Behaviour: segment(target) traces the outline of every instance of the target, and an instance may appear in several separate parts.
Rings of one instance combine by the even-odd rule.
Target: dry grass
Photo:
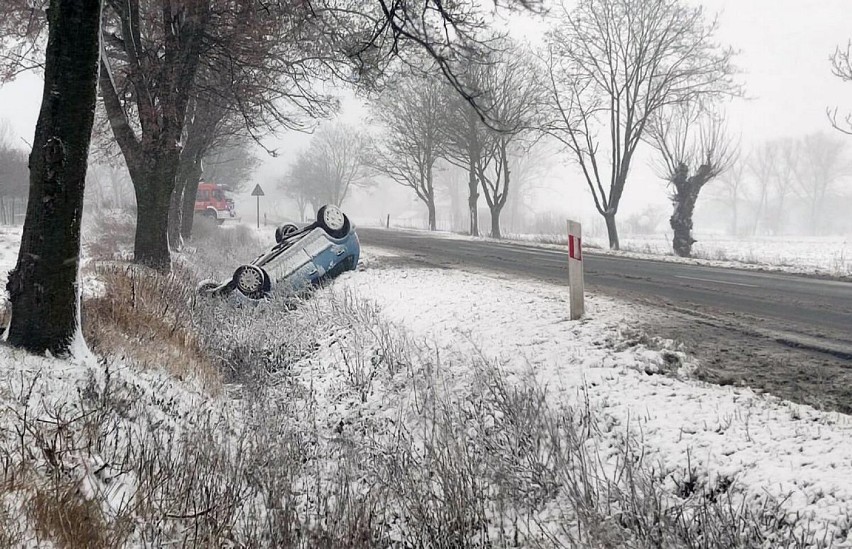
[[[95,269],[104,291],[84,304],[84,326],[90,347],[106,358],[77,391],[77,401],[47,405],[34,389],[39,374],[5,397],[0,433],[0,516],[0,547],[47,541],[61,547],[110,547],[133,546],[333,548],[403,547],[432,548],[571,547],[699,548],[748,547],[824,547],[828,543],[787,518],[782,502],[747,495],[728,477],[708,482],[692,468],[667,473],[646,458],[641,439],[627,425],[621,433],[603,432],[598,415],[581,393],[576,402],[558,405],[532,377],[509,373],[479,356],[452,365],[428,344],[414,342],[383,319],[380,310],[349,292],[321,291],[306,301],[278,297],[260,306],[236,307],[224,300],[196,300],[192,273],[179,266],[168,276],[128,265],[104,265]],[[239,399],[219,395],[189,410],[129,378],[112,374],[109,357],[166,370],[177,378],[199,378],[215,390],[224,380]],[[241,255],[258,240],[252,231],[217,229],[197,239],[196,270],[225,268],[225,257]],[[123,483],[128,495],[118,503],[106,494]],[[467,372],[461,381],[445,372]],[[37,540],[24,538],[30,524]]]
[[[28,408],[40,405],[35,396],[16,396],[18,434],[0,432],[0,464],[16,455],[28,456],[26,475],[8,467],[0,486],[11,486],[10,478],[26,496],[25,512],[43,537],[61,546],[181,545],[191,547],[431,547],[437,548],[520,547],[820,547],[821,540],[798,530],[772,498],[747,498],[729,478],[706,485],[692,469],[660,475],[658,467],[645,458],[641,442],[629,429],[615,437],[601,433],[595,411],[583,400],[555,408],[547,391],[528,377],[509,376],[496,365],[475,357],[469,364],[470,379],[461,384],[443,376],[449,365],[431,348],[410,342],[403,333],[384,322],[375,307],[347,293],[322,293],[293,309],[229,309],[238,317],[232,326],[213,333],[221,351],[238,344],[243,351],[243,398],[230,408],[221,402],[163,422],[164,409],[145,407],[145,390],[109,376],[94,378],[80,392],[80,405],[40,413],[51,421],[34,421]],[[104,470],[133,482],[132,499],[109,515],[96,504],[100,497],[78,489],[94,454]],[[324,360],[346,355],[330,367],[339,369],[334,409],[348,410],[336,428],[313,376],[301,373],[320,351]],[[376,399],[395,410],[392,422],[369,412]],[[246,324],[256,329],[266,324],[265,338],[234,328]],[[213,314],[209,321],[204,330],[218,324]]]
[[[83,304],[83,326],[85,338],[92,350],[102,356],[118,358],[123,356],[141,367],[163,367],[179,379],[194,378],[200,380],[207,389],[214,392],[219,388],[221,381],[218,369],[196,334],[193,325],[193,308],[196,303],[195,280],[187,270],[176,265],[171,274],[165,275],[142,267],[130,265],[103,265],[95,268],[95,276],[103,285],[101,295],[85,300]]]
[[[52,475],[50,484],[37,490],[29,503],[30,507],[28,516],[33,520],[37,534],[44,539],[48,539],[60,547],[74,548],[78,547],[95,548],[109,547],[104,536],[106,529],[97,502],[83,498],[76,483],[64,481],[56,475]]]

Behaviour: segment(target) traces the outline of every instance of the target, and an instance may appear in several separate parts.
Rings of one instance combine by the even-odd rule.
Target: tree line
[[[384,129],[376,139],[346,126],[323,126],[289,169],[284,184],[300,206],[342,202],[353,187],[370,185],[377,173],[411,189],[427,210],[430,228],[436,226],[435,173],[438,163],[448,163],[465,172],[470,234],[478,235],[480,203],[490,210],[492,236],[501,237],[500,217],[519,181],[517,163],[542,138],[560,143],[563,158],[578,166],[595,206],[606,224],[610,247],[619,248],[617,214],[639,147],[648,144],[657,153],[659,175],[670,185],[675,252],[689,256],[692,243],[692,216],[701,188],[737,164],[736,146],[725,129],[723,103],[743,93],[734,63],[735,51],[717,42],[718,21],[685,0],[580,0],[551,8],[552,25],[541,48],[524,47],[490,26],[488,12],[476,3],[402,0],[310,0],[267,2],[253,0],[7,0],[0,9],[0,72],[7,79],[35,66],[44,70],[45,90],[29,163],[29,201],[21,251],[8,285],[13,311],[8,341],[35,351],[67,352],[76,327],[76,260],[79,256],[79,224],[92,129],[97,147],[117,151],[128,170],[136,201],[135,263],[161,270],[171,269],[170,254],[191,231],[191,208],[205,161],[214,152],[285,130],[309,130],[337,109],[337,98],[326,90],[343,83],[372,97],[372,119]],[[497,9],[543,12],[543,4],[537,0],[495,0]],[[849,50],[837,50],[833,59],[836,76],[849,80]],[[843,130],[849,121],[829,112],[834,125]]]
[[[30,159],[28,208],[18,260],[7,284],[13,314],[7,330],[7,342],[37,352],[68,353],[79,334],[77,278],[80,247],[80,223],[90,145],[97,104],[103,109],[110,131],[129,171],[136,200],[135,263],[161,270],[171,269],[170,248],[179,244],[169,238],[183,222],[181,205],[193,199],[199,160],[217,140],[229,135],[241,135],[259,141],[263,135],[285,129],[305,129],[334,109],[337,103],[322,84],[344,82],[367,89],[375,86],[413,51],[432,59],[445,79],[463,95],[469,95],[458,77],[460,54],[471,55],[486,46],[477,39],[484,25],[481,11],[464,4],[446,5],[442,2],[319,0],[268,3],[257,0],[8,0],[0,9],[0,34],[3,38],[2,73],[8,79],[34,66],[44,70],[45,87]],[[537,9],[535,0],[507,0],[506,9]]]
[[[718,23],[680,0],[583,0],[571,7],[562,5],[549,15],[555,20],[541,48],[525,47],[504,36],[489,38],[490,50],[467,60],[465,84],[469,96],[461,96],[434,75],[437,71],[428,58],[397,77],[371,105],[374,120],[381,128],[381,135],[362,160],[364,168],[410,188],[427,209],[430,229],[436,229],[434,172],[437,162],[446,162],[467,171],[469,232],[477,237],[479,204],[484,201],[490,213],[492,237],[501,238],[500,216],[514,188],[512,158],[525,155],[541,138],[555,140],[562,146],[564,158],[578,165],[596,208],[606,223],[610,247],[620,247],[616,218],[638,147],[644,142],[657,149],[664,169],[661,176],[670,183],[677,212],[671,221],[679,242],[691,241],[691,214],[701,187],[726,169],[731,148],[718,106],[742,91],[735,79],[734,52],[714,41]],[[312,202],[305,190],[323,186],[316,176],[323,168],[306,169],[312,157],[322,163],[330,159],[304,153],[281,184],[304,204]],[[688,254],[688,246],[676,245],[678,252]]]

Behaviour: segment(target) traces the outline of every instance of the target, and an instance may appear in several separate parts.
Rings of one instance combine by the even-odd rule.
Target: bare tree
[[[773,235],[781,234],[785,221],[789,220],[787,199],[794,190],[799,163],[800,145],[794,139],[784,138],[775,141],[772,146],[775,153],[775,159],[771,174],[771,183],[770,187],[771,197],[767,204],[767,226]]]
[[[674,208],[670,221],[673,232],[673,249],[678,256],[689,257],[695,240],[692,235],[694,209],[701,190],[709,182],[730,167],[736,152],[721,120],[711,115],[704,114],[698,109],[686,103],[661,111],[659,116],[652,121],[650,132],[660,156],[660,172],[671,188],[671,198]]]
[[[341,205],[347,197],[352,187],[368,187],[374,183],[369,179],[371,160],[371,145],[367,136],[362,132],[348,125],[339,122],[321,126],[314,135],[307,150],[300,153],[284,181],[284,188],[290,187],[295,193],[297,189],[309,190],[310,194],[303,194],[305,201],[317,206],[325,204]]]
[[[846,83],[852,82],[852,41],[847,43],[845,50],[838,46],[831,57],[832,73]],[[833,127],[838,130],[848,135],[852,135],[852,113],[847,113],[842,120],[838,120],[838,110],[835,106],[835,109],[827,108],[826,112]]]
[[[754,195],[752,199],[754,203],[753,220],[751,234],[756,235],[762,224],[766,224],[765,216],[773,181],[773,176],[778,160],[777,142],[771,141],[759,144],[749,156],[748,170],[753,177],[754,187]]]
[[[11,300],[12,316],[7,331],[7,342],[35,353],[49,352],[59,355],[68,354],[79,331],[79,290],[78,279],[80,248],[80,229],[89,147],[96,103],[99,49],[100,0],[51,0],[47,13],[49,31],[45,53],[43,97],[29,161],[30,175],[29,199],[20,250],[15,268],[9,274],[7,288]]]
[[[845,142],[841,139],[822,132],[806,135],[801,141],[800,163],[796,175],[798,193],[806,201],[808,210],[809,228],[814,234],[819,234],[823,231],[822,217],[827,195],[839,180],[851,172],[846,154]]]
[[[563,14],[556,28],[549,33],[546,61],[549,72],[552,118],[545,126],[546,131],[561,141],[580,166],[599,213],[606,219],[610,248],[619,248],[616,215],[637,147],[646,135],[648,122],[664,107],[686,102],[706,102],[740,91],[733,81],[732,51],[719,46],[714,39],[718,25],[715,20],[707,21],[701,8],[688,7],[679,0],[581,0],[571,12],[563,5]]]
[[[537,119],[541,106],[541,81],[528,55],[515,44],[505,39],[496,43],[498,47],[470,66],[467,81],[476,87],[476,108],[462,98],[449,101],[442,124],[447,144],[445,156],[449,162],[468,171],[470,234],[478,237],[478,199],[482,192],[491,213],[492,236],[500,238],[500,215],[509,197],[512,179],[510,161],[512,155],[521,151],[520,140],[528,136],[532,127],[539,124]]]
[[[319,186],[317,180],[318,176],[314,171],[314,167],[308,155],[302,152],[290,167],[287,173],[278,183],[278,188],[282,190],[284,194],[295,201],[299,212],[300,222],[305,222],[305,210],[309,206],[316,211],[321,204],[317,191]]]
[[[90,155],[90,162],[87,176],[85,206],[96,210],[115,209],[126,211],[131,211],[134,205],[133,200],[133,187],[125,167],[108,163],[102,163],[93,162]]]
[[[449,86],[446,92],[448,94],[447,107],[443,112],[444,118],[442,125],[444,140],[447,144],[444,157],[452,164],[466,170],[467,174],[469,224],[469,235],[479,236],[478,204],[479,200],[479,179],[477,173],[477,167],[480,162],[486,145],[488,129],[482,121],[476,107],[463,97],[455,94]],[[467,77],[469,85],[481,90],[484,68],[484,64],[480,62],[472,62]]]
[[[519,49],[510,46],[493,58],[491,63],[486,66],[482,76],[483,105],[487,107],[487,115],[493,122],[493,126],[487,127],[485,133],[485,145],[476,165],[476,173],[490,212],[492,238],[501,238],[500,215],[509,197],[512,186],[512,175],[510,160],[513,155],[525,154],[525,147],[521,140],[529,134],[531,129],[538,124],[538,116],[541,105],[541,82],[528,55]]]
[[[551,161],[553,152],[539,141],[511,156],[508,164],[513,176],[514,191],[507,204],[511,230],[520,231],[525,224],[523,218],[528,215],[534,215],[536,210],[532,201],[538,191],[546,189],[543,181],[552,168]]]
[[[713,198],[725,206],[730,213],[729,235],[734,236],[739,235],[741,230],[740,217],[746,197],[747,177],[748,156],[739,156],[732,164],[730,168],[718,176],[718,184],[713,186]]]
[[[396,182],[413,190],[418,198],[425,204],[428,212],[429,230],[437,230],[435,199],[434,168],[436,163],[443,155],[446,148],[445,134],[440,129],[445,95],[443,91],[444,84],[433,78],[416,76],[401,77],[390,90],[379,98],[374,108],[375,118],[382,124],[381,136],[372,163],[375,170]]]

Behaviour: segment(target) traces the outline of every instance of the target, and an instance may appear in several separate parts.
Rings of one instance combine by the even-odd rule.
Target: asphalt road
[[[587,252],[584,257],[586,286],[589,290],[633,300],[668,313],[690,316],[706,324],[795,349],[830,355],[835,359],[852,364],[852,283],[801,276],[618,257]],[[487,270],[553,282],[567,284],[567,252],[518,243],[466,240],[422,232],[359,228],[359,235],[365,248],[371,245],[404,250],[426,262],[446,266]]]

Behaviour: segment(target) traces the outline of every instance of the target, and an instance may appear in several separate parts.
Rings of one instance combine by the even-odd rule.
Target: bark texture
[[[694,174],[690,175],[688,168],[685,164],[681,164],[669,180],[673,188],[672,199],[674,209],[670,220],[670,224],[673,230],[673,248],[676,254],[681,257],[690,257],[693,244],[697,241],[692,237],[693,216],[698,197],[701,189],[713,176],[709,165],[702,165]]]
[[[50,352],[60,356],[68,354],[78,327],[79,314],[78,269],[80,246],[80,228],[89,146],[94,116],[98,73],[100,0],[51,0],[48,12],[49,34],[45,57],[44,92],[29,162],[30,174],[30,192],[21,246],[16,266],[10,273],[7,287],[12,307],[12,316],[8,331],[8,343],[36,353]]]

